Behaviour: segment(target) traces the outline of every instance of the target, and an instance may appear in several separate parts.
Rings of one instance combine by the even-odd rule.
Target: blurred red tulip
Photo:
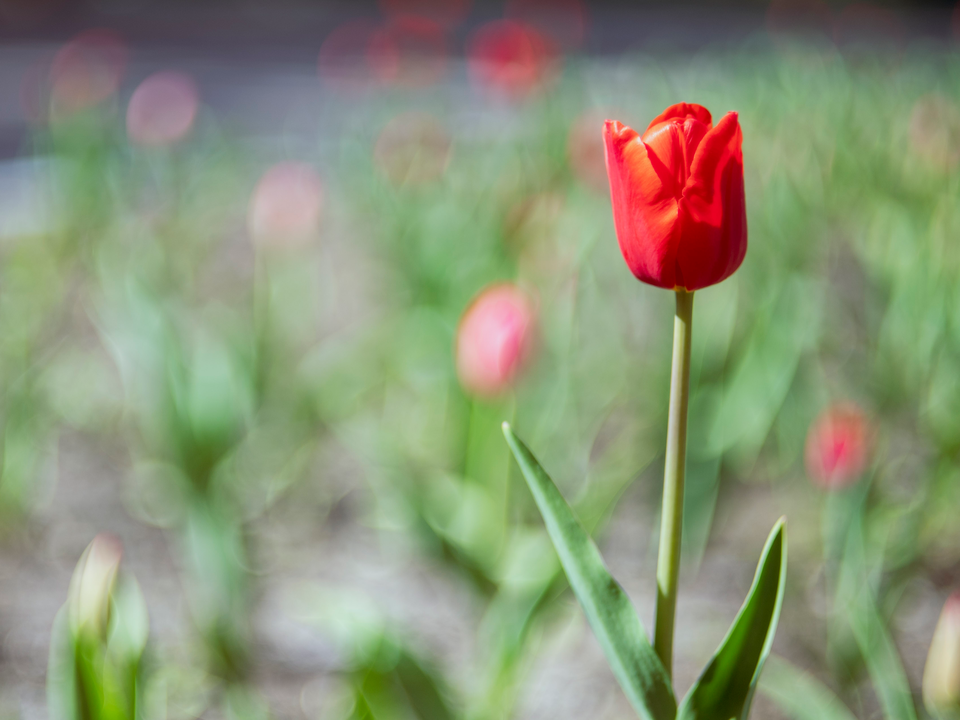
[[[196,85],[190,76],[180,73],[167,71],[155,73],[147,78],[136,88],[129,101],[127,112],[127,130],[131,141],[142,146],[162,146],[174,143],[185,137],[192,127],[198,111],[199,97]]]
[[[102,102],[114,94],[118,88],[126,63],[127,47],[118,35],[108,30],[91,30],[80,34],[63,46],[54,57],[50,69],[51,91],[51,114],[54,119],[62,118]]]
[[[448,54],[446,33],[438,23],[428,18],[404,14],[372,33],[367,46],[367,61],[379,82],[418,87],[429,85],[440,80],[445,72]]]
[[[828,408],[815,420],[808,432],[805,449],[805,461],[807,473],[813,482],[824,489],[833,490],[849,486],[858,480],[866,467],[868,448],[868,422],[864,413],[856,406],[850,403],[842,403]]]
[[[550,41],[533,27],[524,23],[508,20],[500,20],[485,24],[476,31],[469,42],[467,51],[469,72],[474,82],[482,88],[515,100],[526,96],[543,85],[556,71],[559,59]]]
[[[388,122],[379,135],[374,148],[374,163],[393,185],[419,186],[439,179],[444,173],[449,162],[451,139],[439,120],[429,113],[413,111],[399,115]]]
[[[670,289],[681,288],[692,291],[716,284],[733,274],[742,262],[748,247],[741,145],[742,139],[737,113],[729,112],[714,128],[709,111],[698,105],[682,103],[670,107],[651,122],[643,136],[616,121],[606,121],[603,132],[614,219],[620,248],[629,268],[638,279],[655,286]]]
[[[248,226],[251,238],[256,245],[266,248],[298,248],[310,243],[318,234],[323,204],[323,188],[320,178],[310,165],[297,162],[281,162],[268,169],[261,177],[250,200],[248,215]]]
[[[954,592],[946,601],[935,629],[929,649],[922,682],[922,691],[924,702],[930,712],[936,717],[955,717],[960,710],[960,592]]]
[[[488,287],[473,300],[461,318],[456,337],[456,367],[461,384],[466,391],[481,396],[490,397],[498,395],[510,387],[529,357],[532,347],[535,314],[533,306],[527,295],[514,285],[503,283]]]

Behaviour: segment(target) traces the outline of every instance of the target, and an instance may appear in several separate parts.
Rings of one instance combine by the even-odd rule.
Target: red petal
[[[630,269],[637,278],[652,285],[671,289],[676,286],[678,213],[676,175],[670,168],[657,160],[634,130],[615,121],[608,121],[604,125],[605,154],[616,230],[621,251]]]
[[[747,234],[743,178],[742,137],[737,114],[731,111],[703,139],[698,148],[679,205],[681,237],[677,255],[678,284],[689,290],[695,290],[717,283],[730,276],[741,264],[746,252]]]
[[[689,118],[694,119],[707,126],[708,131],[712,126],[712,117],[710,112],[705,108],[699,105],[690,103],[679,103],[669,107],[665,110],[648,125],[647,132],[656,125],[671,120],[685,120]]]

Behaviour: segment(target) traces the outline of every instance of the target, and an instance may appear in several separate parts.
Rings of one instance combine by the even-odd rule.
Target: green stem
[[[686,445],[693,293],[681,289],[676,291],[676,308],[666,451],[660,539],[657,572],[658,589],[655,616],[654,647],[668,674],[672,676],[673,641],[682,530]]]

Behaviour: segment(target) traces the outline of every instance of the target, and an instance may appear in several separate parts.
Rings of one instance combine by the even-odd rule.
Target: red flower
[[[868,422],[863,412],[854,404],[844,403],[826,409],[812,424],[807,437],[805,449],[805,462],[807,471],[812,481],[824,489],[833,490],[849,486],[858,480],[866,465],[868,445]]]
[[[514,100],[522,99],[541,87],[556,71],[558,60],[555,50],[549,40],[532,26],[517,21],[499,20],[482,25],[474,34],[468,44],[468,69],[473,80],[479,87]]]
[[[746,253],[747,237],[741,144],[743,139],[736,112],[729,112],[714,128],[709,111],[698,105],[682,103],[669,107],[652,122],[642,136],[617,121],[606,121],[603,132],[615,225],[621,251],[631,271],[639,280],[662,288],[695,290],[718,283],[731,275],[740,265]]]
[[[510,387],[530,355],[535,318],[534,308],[526,294],[512,284],[504,283],[489,286],[474,299],[461,318],[456,339],[456,366],[461,385],[469,392],[479,396],[492,397],[500,394]]]

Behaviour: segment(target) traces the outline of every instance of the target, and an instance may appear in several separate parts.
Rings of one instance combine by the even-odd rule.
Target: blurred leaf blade
[[[672,720],[676,714],[676,702],[667,673],[649,642],[630,600],[606,569],[598,548],[587,533],[554,483],[529,450],[512,431],[508,424],[504,423],[504,434],[537,503],[571,586],[619,683],[636,711],[645,720]]]
[[[830,689],[807,673],[800,670],[784,660],[774,655],[768,658],[762,680],[759,686],[760,691],[775,702],[784,713],[795,720],[857,720],[853,714]]]
[[[744,720],[748,717],[751,703],[766,658],[769,653],[778,622],[783,600],[786,576],[787,550],[785,531],[785,520],[781,518],[770,533],[763,551],[752,586],[731,628],[713,657],[681,703],[677,717],[681,720]]]

